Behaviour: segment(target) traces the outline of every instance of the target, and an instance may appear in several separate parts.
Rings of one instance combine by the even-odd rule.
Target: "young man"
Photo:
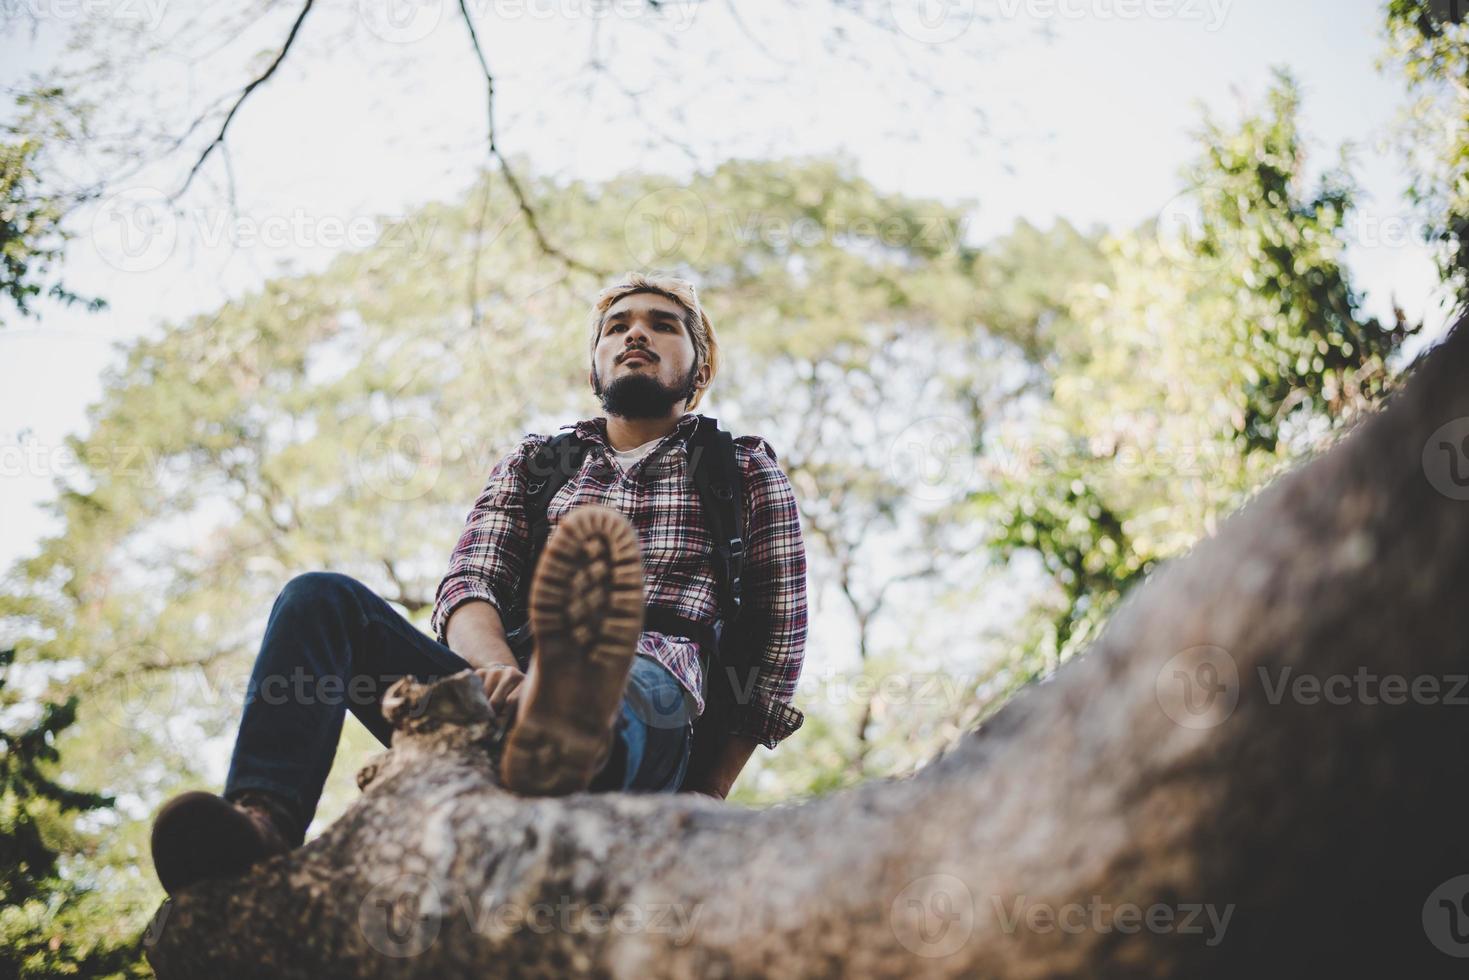
[[[804,548],[794,494],[768,443],[753,435],[734,440],[743,479],[746,548],[741,615],[758,624],[757,672],[748,694],[738,698],[712,748],[690,767],[691,728],[703,710],[704,649],[690,637],[656,629],[642,614],[655,608],[704,626],[719,614],[712,545],[690,474],[688,443],[701,417],[691,413],[719,369],[718,344],[691,282],[633,274],[599,294],[591,313],[591,385],[607,414],[570,425],[590,446],[581,466],[546,507],[551,532],[536,569],[527,569],[530,531],[525,513],[531,456],[547,436],[531,435],[495,465],[468,518],[436,596],[429,638],[359,581],[336,572],[307,572],[288,583],[273,607],[252,676],[224,795],[188,792],[164,804],[152,828],[155,868],[170,894],[200,878],[236,875],[265,857],[299,846],[316,808],[349,708],[385,745],[392,733],[379,708],[385,688],[404,674],[425,681],[472,669],[482,679],[491,707],[511,718],[499,770],[507,788],[530,795],[609,790],[668,792],[684,789],[724,798],[757,744],[772,748],[799,728],[804,715],[791,704],[804,655],[807,620]],[[533,572],[528,608],[536,649],[524,662],[516,657],[501,617]]]

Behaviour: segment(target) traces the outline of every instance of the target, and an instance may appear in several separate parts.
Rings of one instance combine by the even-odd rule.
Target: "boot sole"
[[[201,879],[234,877],[243,874],[252,866],[278,853],[264,848],[253,824],[228,801],[214,794],[201,791],[189,791],[171,800],[160,809],[152,827],[151,850],[156,873],[166,893],[172,895]]]
[[[536,643],[514,725],[509,729],[501,762],[501,775],[507,787],[524,794],[559,795],[585,790],[609,757],[613,731],[643,623],[644,575],[637,533],[624,515],[605,505],[585,505],[566,513],[547,541],[532,583],[529,614]]]

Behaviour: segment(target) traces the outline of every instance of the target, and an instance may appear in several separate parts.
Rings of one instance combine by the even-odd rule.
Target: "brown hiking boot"
[[[644,579],[637,533],[624,515],[609,506],[585,505],[566,513],[547,540],[532,582],[529,613],[535,645],[514,722],[507,735],[500,771],[505,787],[525,795],[561,795],[585,790],[609,757],[613,731],[643,623]]]
[[[239,876],[260,861],[292,849],[284,822],[258,794],[245,795],[238,804],[216,794],[191,790],[175,797],[161,807],[152,827],[151,846],[156,873],[166,892],[172,895],[201,879]]]

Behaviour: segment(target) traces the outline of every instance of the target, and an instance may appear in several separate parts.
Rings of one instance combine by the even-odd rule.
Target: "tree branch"
[[[644,977],[725,976],[1235,977],[1245,975],[1453,975],[1458,966],[1469,851],[1460,816],[1469,804],[1469,756],[1461,752],[1469,645],[1469,503],[1440,454],[1461,448],[1443,436],[1469,419],[1469,327],[1462,322],[1386,405],[1321,457],[1274,482],[1188,555],[1167,564],[1123,602],[1096,643],[911,777],[873,780],[800,805],[751,809],[694,797],[611,793],[525,801],[494,781],[493,736],[481,687],[469,673],[427,686],[404,680],[384,711],[397,727],[392,750],[374,762],[363,797],[319,838],[238,880],[203,882],[159,911],[147,948],[160,977],[531,975]]]
[[[582,263],[551,244],[542,232],[535,213],[519,181],[498,146],[494,115],[494,79],[481,46],[465,0],[459,0],[459,8],[486,83],[487,103],[487,134],[489,153],[499,164],[520,211],[543,253],[560,260],[567,266],[603,278],[607,272]],[[478,304],[474,292],[478,272],[479,238],[477,233],[471,276],[471,326],[479,326]],[[480,220],[482,224],[485,210],[482,206]],[[485,200],[489,199],[487,186]]]
[[[215,148],[223,144],[228,128],[234,117],[246,100],[256,88],[271,77],[285,58],[296,38],[299,30],[313,6],[314,0],[306,0],[291,28],[283,45],[271,63],[262,74],[257,77],[244,88],[229,111],[217,135],[206,147],[189,172],[183,184],[168,200],[172,204],[187,190],[196,174]]]

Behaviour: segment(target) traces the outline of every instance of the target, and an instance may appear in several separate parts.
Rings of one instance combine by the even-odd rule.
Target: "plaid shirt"
[[[580,469],[548,504],[547,516],[551,531],[570,508],[590,503],[609,505],[627,516],[639,535],[645,578],[645,602],[674,608],[681,615],[698,623],[712,623],[719,613],[713,541],[704,524],[701,503],[688,472],[687,447],[700,415],[689,413],[624,475],[612,454],[604,416],[565,425],[591,444]],[[771,748],[799,728],[805,715],[791,703],[802,665],[807,631],[806,562],[798,510],[791,484],[778,466],[775,450],[760,436],[736,437],[736,458],[744,474],[745,556],[742,613],[768,625],[768,637],[757,661],[759,669],[749,704],[736,704],[732,732],[749,736]],[[525,512],[528,459],[549,436],[531,434],[493,467],[451,557],[448,571],[437,591],[430,625],[442,644],[451,611],[468,600],[485,600],[502,611],[521,587],[529,555],[529,522]],[[693,697],[696,715],[705,708],[700,693],[703,670],[698,641],[648,630],[640,635],[638,650],[661,662]]]

